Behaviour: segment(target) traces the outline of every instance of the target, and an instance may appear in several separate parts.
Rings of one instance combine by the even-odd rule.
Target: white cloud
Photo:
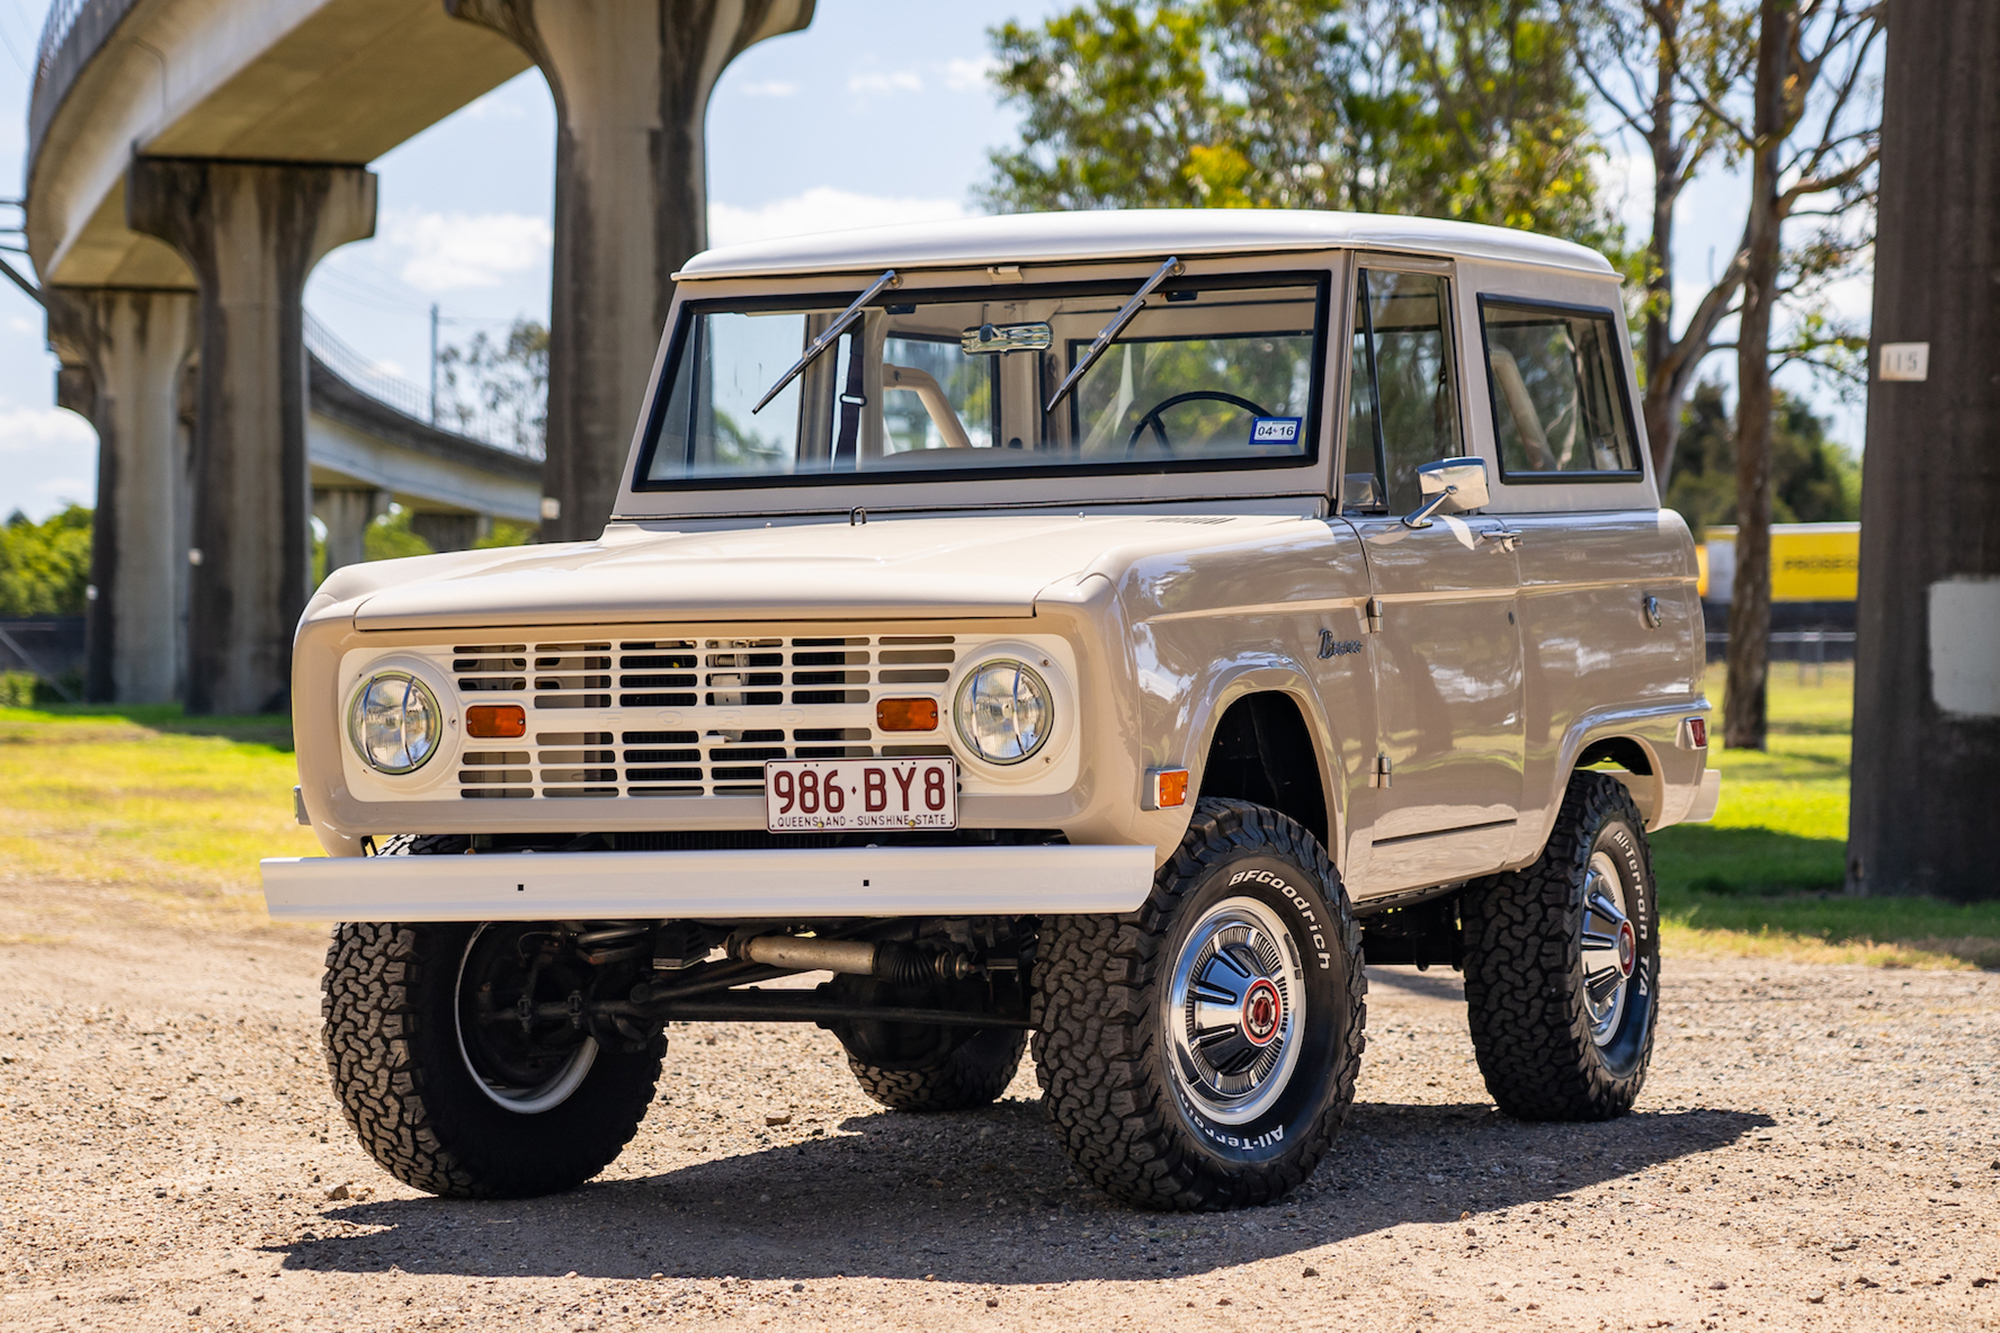
[[[983,90],[991,74],[998,64],[992,56],[983,56],[971,59],[952,59],[943,64],[946,87],[953,92],[970,92]]]
[[[40,513],[30,515],[40,521],[72,504],[94,507],[95,497],[95,482],[89,478],[77,476],[60,476],[39,482],[35,488],[35,494],[43,502]]]
[[[545,261],[552,248],[552,229],[544,218],[515,213],[468,214],[398,210],[387,213],[380,237],[389,246],[409,253],[399,270],[402,280],[426,292],[499,285],[505,275],[521,272]]]
[[[39,522],[71,503],[94,504],[97,437],[89,423],[78,415],[53,407],[26,407],[0,401],[0,506],[0,519],[18,509]]]
[[[769,239],[890,224],[948,220],[966,216],[966,207],[958,200],[934,198],[894,198],[859,194],[827,187],[815,187],[799,194],[755,208],[742,208],[723,203],[711,203],[708,214],[711,244],[728,245]]]
[[[460,114],[471,120],[524,120],[528,111],[513,97],[511,86],[503,84],[464,107]]]
[[[848,80],[848,91],[866,96],[885,96],[900,92],[920,93],[923,89],[923,82],[916,73],[909,71],[880,72],[873,71],[853,74]]]
[[[53,451],[80,449],[95,450],[97,441],[94,430],[84,418],[67,410],[54,407],[33,408],[0,405],[0,453],[45,455]]]
[[[753,97],[786,98],[794,96],[799,90],[799,85],[793,82],[773,79],[746,84],[741,90],[744,95]]]

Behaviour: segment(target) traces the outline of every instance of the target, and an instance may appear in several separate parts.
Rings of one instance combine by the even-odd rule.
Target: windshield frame
[[[867,285],[853,274],[685,282],[677,293],[649,387],[647,410],[635,431],[615,515],[619,519],[766,514],[839,514],[858,508],[884,511],[974,507],[1033,507],[1293,495],[1325,500],[1335,424],[1331,419],[1332,338],[1346,267],[1343,249],[1328,253],[1186,258],[1182,275],[1160,285],[1151,299],[1163,303],[1168,292],[1193,288],[1299,286],[1315,291],[1314,347],[1303,451],[1287,456],[1124,460],[875,471],[794,473],[653,480],[648,477],[681,358],[688,354],[697,317],[710,311],[800,308],[840,311]],[[1024,283],[959,270],[926,272],[902,270],[899,288],[872,303],[987,301],[1033,292],[1036,296],[1126,299],[1158,262],[1120,262],[1048,266],[1053,272]],[[1218,473],[1236,474],[1243,480],[1218,496]]]

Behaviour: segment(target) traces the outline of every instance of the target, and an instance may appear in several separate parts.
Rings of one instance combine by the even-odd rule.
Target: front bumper
[[[261,864],[267,906],[273,919],[344,921],[484,921],[574,919],[792,919],[838,917],[966,916],[1128,912],[1141,906],[1152,884],[1156,849],[1143,845],[1101,846],[784,849],[708,851],[555,853],[266,859]]]

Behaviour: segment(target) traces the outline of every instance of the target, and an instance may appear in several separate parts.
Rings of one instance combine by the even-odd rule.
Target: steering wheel
[[[1162,449],[1171,454],[1172,448],[1160,419],[1166,410],[1190,401],[1203,400],[1219,401],[1242,409],[1259,418],[1272,415],[1260,406],[1242,397],[1219,391],[1197,390],[1175,395],[1164,400],[1147,411],[1135,425],[1128,439],[1126,456],[1130,457],[1136,448],[1140,435],[1150,426]]]

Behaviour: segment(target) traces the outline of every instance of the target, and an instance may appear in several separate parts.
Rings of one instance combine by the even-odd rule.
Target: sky
[[[988,152],[1015,143],[1019,116],[999,105],[986,76],[990,57],[986,29],[1011,18],[1030,23],[1067,6],[1054,0],[820,0],[810,28],[753,46],[725,71],[714,92],[707,123],[712,244],[892,221],[945,219],[978,211],[973,191],[988,175]],[[481,331],[499,334],[517,317],[548,318],[555,124],[552,100],[538,72],[531,69],[372,163],[380,178],[377,236],[339,249],[321,263],[306,286],[306,309],[379,371],[428,386],[432,305],[443,344],[464,343]],[[95,435],[87,422],[52,405],[56,359],[47,351],[40,308],[9,284],[0,283],[0,516],[19,509],[38,519],[71,502],[94,503]],[[1692,304],[1741,234],[1741,179],[1716,175],[1684,195],[1678,250],[1684,305]],[[17,195],[22,174],[29,76],[42,15],[38,0],[0,0],[0,105],[21,108],[0,122],[1,188]],[[1615,147],[1603,181],[1635,237],[1644,237],[1650,205],[1644,165]],[[1835,417],[1833,437],[1859,447],[1861,416],[1795,375],[1788,378]],[[1866,282],[1843,292],[1843,303],[1866,315]],[[18,226],[18,211],[4,209],[0,226]]]

